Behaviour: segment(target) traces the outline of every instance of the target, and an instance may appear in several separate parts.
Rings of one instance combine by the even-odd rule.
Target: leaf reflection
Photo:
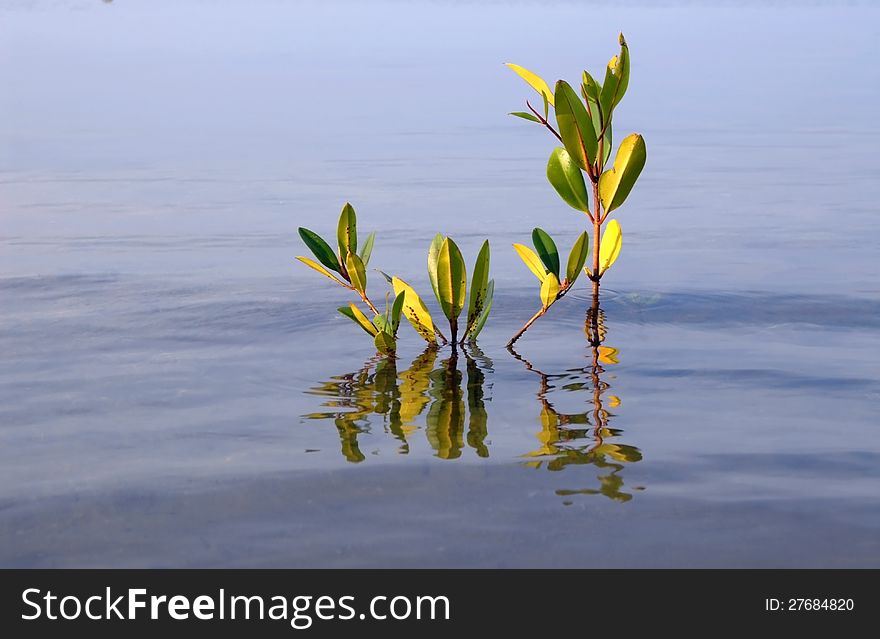
[[[359,371],[339,376],[310,389],[307,393],[323,397],[323,407],[331,410],[304,415],[306,419],[333,420],[339,433],[341,453],[347,461],[357,463],[366,458],[359,446],[359,435],[370,433],[379,415],[384,430],[399,442],[398,453],[409,454],[412,434],[419,429],[418,420],[425,413],[425,432],[427,441],[436,456],[442,459],[458,459],[466,447],[471,447],[479,457],[489,457],[489,450],[486,443],[488,414],[485,407],[485,371],[492,371],[492,361],[472,345],[461,351],[464,361],[464,374],[459,368],[460,353],[454,351],[447,359],[437,362],[438,352],[436,348],[428,348],[414,360],[408,369],[398,373],[396,359],[378,357],[368,360]]]

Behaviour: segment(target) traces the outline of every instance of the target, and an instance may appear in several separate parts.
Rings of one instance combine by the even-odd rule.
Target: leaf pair
[[[434,239],[429,249],[427,264],[429,278],[436,297],[450,324],[454,340],[457,327],[458,319],[464,307],[467,294],[467,275],[466,264],[459,248],[452,239],[438,234]],[[489,243],[487,239],[483,244],[476,260],[472,278],[466,326],[462,338],[462,342],[466,339],[475,339],[484,326],[491,307],[494,290],[494,282],[488,280],[490,256]]]
[[[347,202],[343,207],[339,220],[337,230],[338,253],[335,253],[326,241],[316,233],[301,226],[298,231],[301,238],[317,259],[319,263],[302,256],[296,258],[311,268],[342,285],[353,289],[364,295],[366,291],[366,268],[370,259],[375,239],[375,233],[370,233],[362,246],[360,254],[357,253],[357,221],[355,209]],[[334,275],[331,271],[340,276]]]
[[[546,310],[551,305],[574,284],[582,269],[589,253],[589,239],[586,231],[581,233],[576,240],[569,254],[564,279],[561,279],[561,267],[558,249],[552,237],[541,228],[534,228],[532,235],[535,251],[522,244],[513,244],[514,248],[520,257],[541,283],[540,295],[543,309]]]

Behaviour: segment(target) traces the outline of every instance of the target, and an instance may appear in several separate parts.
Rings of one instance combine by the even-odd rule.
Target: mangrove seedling
[[[513,337],[506,346],[510,349],[513,345],[537,319],[544,315],[553,304],[564,296],[573,286],[584,266],[589,253],[589,237],[586,230],[577,238],[569,254],[565,272],[561,272],[560,256],[555,242],[547,232],[540,228],[534,228],[532,235],[534,250],[522,244],[513,244],[514,248],[525,264],[539,280],[541,307],[533,316]]]
[[[621,239],[620,224],[612,219],[603,233],[603,226],[612,212],[623,204],[645,165],[646,149],[642,135],[633,133],[623,139],[610,169],[606,169],[612,145],[612,123],[614,111],[626,92],[629,83],[630,69],[629,49],[624,36],[619,34],[620,53],[611,58],[606,68],[604,83],[599,83],[587,71],[583,72],[579,95],[565,80],[558,80],[553,92],[542,78],[530,71],[514,64],[507,65],[541,95],[544,109],[540,113],[527,101],[528,112],[516,112],[512,115],[540,124],[552,133],[563,146],[553,149],[547,165],[547,178],[562,200],[573,208],[587,215],[593,230],[592,266],[585,270],[593,285],[594,295],[598,295],[600,281],[604,273],[615,261],[620,251]],[[584,174],[592,185],[592,207]],[[556,128],[550,121],[550,106],[555,114]]]
[[[467,295],[467,274],[465,262],[459,248],[451,238],[436,235],[429,249],[427,264],[431,284],[441,308],[449,323],[453,349],[456,343],[463,345],[466,340],[474,341],[484,326],[491,309],[494,291],[494,281],[489,279],[490,248],[488,240],[484,241],[477,258],[473,269],[466,325],[458,342],[459,318],[464,307]]]
[[[299,235],[318,261],[302,256],[296,256],[298,260],[347,289],[357,293],[373,314],[373,320],[369,319],[354,302],[337,310],[357,324],[373,338],[375,346],[381,353],[394,356],[396,349],[396,339],[405,297],[397,293],[392,302],[387,293],[384,313],[380,313],[367,294],[367,282],[366,269],[372,253],[375,237],[375,232],[369,234],[358,254],[357,221],[355,209],[347,202],[342,209],[337,230],[338,252],[334,252],[328,243],[316,233],[303,227],[298,228]]]

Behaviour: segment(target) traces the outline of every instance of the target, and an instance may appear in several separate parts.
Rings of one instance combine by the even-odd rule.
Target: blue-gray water
[[[0,520],[0,566],[880,566],[880,273],[878,9],[858,4],[604,6],[561,2],[323,2],[9,1],[0,6]],[[585,221],[556,197],[543,175],[553,140],[537,126],[507,116],[535,94],[500,63],[514,61],[551,78],[577,79],[584,65],[600,76],[621,29],[627,35],[633,60],[631,86],[615,117],[616,137],[637,130],[646,138],[649,159],[641,180],[618,214],[624,237],[622,255],[603,281],[604,343],[618,350],[597,364],[584,332],[587,283],[561,301],[508,354],[503,344],[539,306],[536,283],[510,248],[540,223],[567,249]],[[367,337],[333,310],[352,298],[297,262],[299,225],[332,237],[340,207],[347,199],[356,206],[362,230],[379,230],[372,265],[404,276],[429,299],[424,253],[437,230],[454,236],[471,263],[484,236],[491,238],[497,303],[476,351],[449,365],[449,349],[423,355],[419,337],[405,326],[396,369],[377,358]],[[382,291],[382,277],[371,271],[370,290]]]

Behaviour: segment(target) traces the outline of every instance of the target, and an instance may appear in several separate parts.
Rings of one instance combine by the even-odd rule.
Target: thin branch
[[[542,308],[513,336],[506,346],[508,349],[512,348],[514,344],[530,327],[534,322],[546,313],[547,308]]]
[[[527,101],[527,106],[535,116],[539,119],[540,123],[547,127],[554,136],[562,143],[563,141],[560,134],[556,130],[539,112],[534,109],[531,104]]]

